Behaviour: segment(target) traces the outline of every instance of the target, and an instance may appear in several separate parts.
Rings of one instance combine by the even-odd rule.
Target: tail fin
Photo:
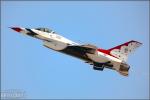
[[[131,53],[142,44],[143,43],[141,43],[137,41],[132,40],[130,41],[125,43],[118,46],[114,47],[110,49],[107,50],[110,51],[110,54],[120,59],[121,60],[125,61],[126,63],[129,54]]]

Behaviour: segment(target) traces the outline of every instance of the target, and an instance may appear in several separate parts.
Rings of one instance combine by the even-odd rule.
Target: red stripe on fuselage
[[[101,49],[97,49],[97,51],[101,52],[110,56],[114,57],[118,59],[118,58],[114,56],[112,54],[111,55],[109,50]]]

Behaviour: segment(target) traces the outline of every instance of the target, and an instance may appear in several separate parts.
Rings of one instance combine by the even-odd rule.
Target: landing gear
[[[98,63],[94,62],[93,64],[93,68],[94,70],[98,70],[103,71],[105,65],[102,63]]]
[[[94,71],[95,70],[98,70],[103,71],[104,67],[99,67],[93,66]]]

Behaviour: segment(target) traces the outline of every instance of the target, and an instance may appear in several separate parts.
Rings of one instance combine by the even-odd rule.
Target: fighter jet
[[[105,69],[103,68],[108,68],[114,70],[118,72],[122,75],[124,76],[128,76],[130,66],[127,63],[127,59],[129,54],[131,53],[142,44],[142,43],[132,40],[123,44],[117,46],[106,50],[107,49],[98,48],[97,46],[89,44],[80,44],[72,41],[66,38],[47,28],[35,28],[35,29],[16,27],[11,27],[11,29],[12,29],[22,34],[23,34],[39,39],[43,41],[43,45],[46,47],[59,52],[72,56],[78,58],[91,65],[94,70],[102,71]]]

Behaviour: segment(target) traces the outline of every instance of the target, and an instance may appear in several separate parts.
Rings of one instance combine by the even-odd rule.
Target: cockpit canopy
[[[55,34],[55,32],[47,28],[37,28],[35,29],[43,32],[46,32]]]

